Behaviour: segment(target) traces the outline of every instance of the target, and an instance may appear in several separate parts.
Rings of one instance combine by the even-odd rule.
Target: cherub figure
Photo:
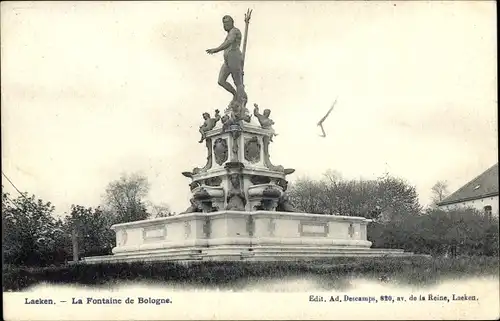
[[[222,127],[224,132],[225,131],[228,129],[228,128],[230,124],[230,116],[226,115],[224,115],[223,117],[222,115],[221,121],[223,125]]]
[[[206,136],[206,132],[210,131],[211,130],[215,127],[217,122],[222,118],[219,114],[219,109],[215,110],[215,117],[211,118],[209,113],[203,113],[204,123],[200,126],[199,131],[201,135],[201,139],[200,139],[199,143],[201,143],[205,140]]]
[[[250,122],[251,115],[248,115],[248,111],[245,106],[241,102],[234,100],[232,101],[231,101],[228,107],[227,111],[232,119],[236,120],[237,122],[241,120],[248,122]]]
[[[269,118],[271,112],[270,109],[265,109],[263,113],[264,114],[260,114],[258,105],[254,102],[254,115],[258,120],[260,124],[263,129],[269,129],[273,132],[270,138],[271,143],[272,141],[272,137],[278,135],[274,133],[274,130],[272,126],[274,125],[274,121]]]

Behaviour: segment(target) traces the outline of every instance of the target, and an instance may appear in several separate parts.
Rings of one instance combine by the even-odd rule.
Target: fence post
[[[73,261],[75,262],[79,261],[79,257],[78,238],[78,233],[76,228],[75,226],[72,230],[72,239],[73,257]]]

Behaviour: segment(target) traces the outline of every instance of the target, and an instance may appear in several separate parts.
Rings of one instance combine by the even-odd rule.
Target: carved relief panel
[[[119,235],[118,242],[118,246],[122,246],[126,245],[128,237],[126,230],[121,230],[118,235]]]
[[[244,159],[253,164],[260,162],[261,158],[261,144],[258,138],[258,137],[255,136],[251,138],[245,138],[244,147]]]
[[[227,140],[222,138],[219,138],[215,140],[213,148],[215,161],[219,166],[221,165],[228,160],[228,147]]]

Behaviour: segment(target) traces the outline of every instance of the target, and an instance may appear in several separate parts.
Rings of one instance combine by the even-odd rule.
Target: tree
[[[431,190],[432,192],[432,203],[435,205],[440,202],[445,198],[448,196],[448,183],[445,181],[437,181],[433,186]]]
[[[392,221],[382,224],[372,224],[368,230],[368,239],[373,242],[373,247],[392,248],[399,248],[418,253],[425,253],[435,255],[443,255],[451,251],[454,255],[457,250],[460,254],[473,255],[498,255],[498,219],[491,219],[472,209],[464,209],[449,211],[445,211],[438,209],[427,209],[426,215],[408,216],[397,222]]]
[[[338,171],[330,169],[328,169],[323,175],[325,179],[326,179],[331,182],[341,181],[342,179],[342,174]]]
[[[109,216],[98,207],[97,209],[88,208],[78,205],[71,205],[71,213],[65,217],[64,228],[66,234],[70,235],[75,231],[79,246],[79,253],[83,256],[106,255],[111,254],[111,250],[115,244],[115,233],[110,229],[112,222]]]
[[[422,212],[422,207],[419,202],[418,198],[418,194],[415,187],[409,184],[405,180],[388,175],[390,174],[386,174],[377,180],[376,206],[380,207],[381,217],[384,220],[398,220],[409,215],[418,215]]]
[[[327,205],[325,202],[324,187],[322,183],[318,181],[314,181],[310,179],[306,178],[302,178],[291,184],[288,190],[290,200],[293,205],[298,209],[302,211],[307,213],[318,214],[327,213],[328,211]]]
[[[387,175],[376,180],[343,180],[340,174],[329,171],[322,180],[312,180],[304,177],[291,185],[289,190],[290,198],[295,207],[307,213],[318,213],[334,215],[355,216],[374,218],[382,217],[385,221],[408,215],[418,215],[421,209],[416,189],[403,180]]]
[[[108,213],[114,217],[114,223],[122,223],[147,219],[149,215],[146,208],[146,203],[145,199],[148,194],[150,186],[146,177],[136,173],[131,175],[122,174],[120,179],[110,182],[106,188],[105,199],[105,207]]]
[[[9,264],[28,265],[43,265],[56,262],[65,259],[67,254],[63,250],[63,244],[66,242],[65,235],[58,232],[62,227],[62,220],[56,220],[53,216],[55,208],[50,202],[45,202],[40,199],[36,199],[34,195],[30,197],[25,193],[20,197],[12,199],[8,193],[2,193],[2,213],[3,237],[2,248],[5,262]]]

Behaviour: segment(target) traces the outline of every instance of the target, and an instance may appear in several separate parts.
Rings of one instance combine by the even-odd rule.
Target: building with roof
[[[440,209],[447,210],[462,208],[473,208],[477,210],[482,211],[486,214],[492,216],[499,217],[499,180],[498,163],[497,163],[447,197],[437,204]]]

